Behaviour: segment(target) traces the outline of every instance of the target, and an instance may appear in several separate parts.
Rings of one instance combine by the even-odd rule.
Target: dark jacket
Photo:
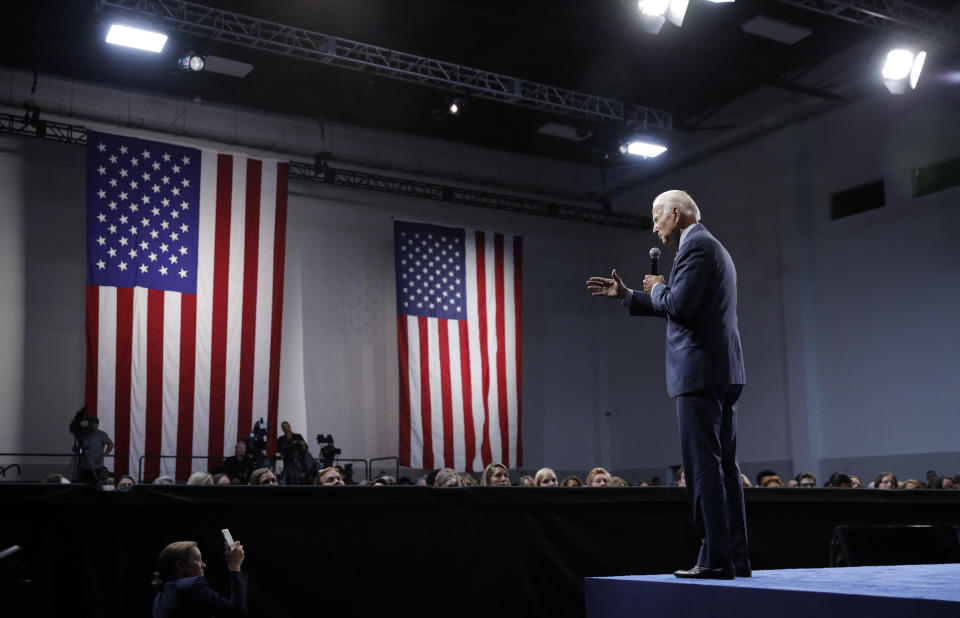
[[[230,598],[223,597],[211,588],[207,579],[202,576],[188,577],[165,583],[161,592],[155,599],[153,605],[153,618],[201,618],[224,617],[241,617],[247,615],[247,573],[230,571]]]

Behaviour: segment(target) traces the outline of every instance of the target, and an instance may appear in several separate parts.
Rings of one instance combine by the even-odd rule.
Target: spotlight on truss
[[[204,57],[192,53],[183,57],[178,60],[178,66],[182,69],[197,72],[204,70],[205,61]]]
[[[898,48],[888,52],[881,74],[888,91],[895,95],[905,93],[908,83],[911,89],[916,89],[927,53],[923,51],[916,53],[908,49]]]
[[[654,34],[658,33],[667,20],[679,27],[681,26],[690,0],[639,0],[638,6],[641,16],[642,25],[645,31]]]
[[[168,37],[163,33],[117,24],[113,24],[109,30],[106,39],[107,43],[158,53],[162,51]]]
[[[619,150],[621,154],[626,155],[637,156],[645,158],[653,158],[659,156],[668,149],[664,146],[645,139],[635,139],[621,143]]]

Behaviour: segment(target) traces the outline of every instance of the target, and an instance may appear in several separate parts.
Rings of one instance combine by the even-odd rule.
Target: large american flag
[[[400,373],[400,465],[422,468],[450,467],[462,471],[478,470],[494,460],[513,468],[522,465],[521,411],[521,237],[460,228],[395,221],[395,241],[398,340]]]
[[[116,440],[116,472],[138,474],[141,455],[146,455],[142,476],[148,481],[162,473],[183,477],[216,464],[261,416],[275,427],[277,415],[288,170],[286,163],[91,131],[87,142],[87,363],[86,402],[88,413],[99,415],[102,428]],[[206,459],[159,459],[150,455],[210,456]]]

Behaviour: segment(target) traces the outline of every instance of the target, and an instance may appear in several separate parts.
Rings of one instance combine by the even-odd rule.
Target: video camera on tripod
[[[263,467],[265,460],[265,451],[267,443],[266,435],[270,425],[261,417],[254,425],[252,431],[244,440],[246,442],[248,454],[252,457],[257,467]]]
[[[341,454],[342,449],[334,447],[334,439],[332,434],[318,434],[316,437],[317,442],[321,445],[319,462],[321,469],[332,467],[336,457]]]

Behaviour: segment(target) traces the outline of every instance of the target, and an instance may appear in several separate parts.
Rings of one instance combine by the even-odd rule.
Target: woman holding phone
[[[247,575],[240,570],[244,558],[244,550],[238,541],[231,546],[225,542],[225,557],[230,577],[230,594],[226,598],[213,590],[204,575],[206,567],[197,543],[193,541],[177,541],[166,546],[159,555],[152,585],[156,595],[153,605],[153,618],[223,616],[247,616]]]

